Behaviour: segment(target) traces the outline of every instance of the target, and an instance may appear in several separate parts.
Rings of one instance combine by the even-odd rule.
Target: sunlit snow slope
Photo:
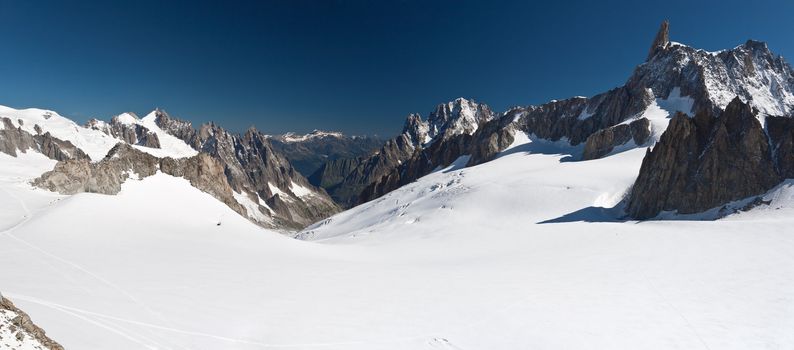
[[[714,222],[674,221],[618,222],[612,209],[634,180],[645,150],[634,149],[595,161],[570,161],[569,150],[521,136],[518,143],[491,162],[474,167],[442,169],[377,200],[339,214],[301,233],[301,238],[318,240],[311,242],[290,239],[256,227],[213,198],[189,186],[184,180],[160,174],[138,181],[128,181],[118,196],[82,194],[67,198],[27,188],[19,177],[4,177],[0,201],[16,214],[0,217],[0,289],[63,346],[75,349],[566,349],[782,349],[794,347],[794,241],[788,229],[794,222],[789,185],[777,188],[775,205]]]

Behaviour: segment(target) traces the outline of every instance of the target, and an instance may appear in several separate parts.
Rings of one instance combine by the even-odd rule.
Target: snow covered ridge
[[[695,111],[704,108],[716,108],[723,109],[737,96],[759,110],[761,119],[767,116],[790,116],[794,110],[794,72],[789,64],[782,57],[771,52],[766,43],[753,40],[749,40],[743,44],[731,49],[711,52],[668,41],[656,43],[657,49],[647,62],[637,68],[634,78],[636,83],[644,85],[663,97],[669,93],[672,84],[680,86],[684,95],[692,95],[696,99]]]
[[[294,142],[304,142],[313,139],[329,137],[342,138],[347,137],[342,132],[328,131],[315,130],[310,133],[302,135],[297,134],[292,132],[288,132],[282,135],[268,135],[268,136],[279,140],[283,142],[293,143]]]
[[[123,138],[122,136],[115,133],[114,127],[125,129],[129,127],[139,127],[144,133],[156,135],[157,143],[153,145],[139,142],[139,138],[134,135],[124,141],[131,144],[135,148],[158,157],[184,158],[196,155],[198,152],[183,141],[169,134],[163,130],[156,124],[157,109],[148,114],[143,118],[139,119],[134,113],[123,113],[112,118],[110,124],[93,120],[89,121],[88,126],[102,131],[118,138]]]
[[[196,151],[182,141],[164,132],[154,123],[153,112],[142,119],[138,119],[133,113],[125,113],[113,118],[110,123],[94,119],[89,121],[86,126],[81,126],[53,111],[33,108],[23,109],[16,109],[0,105],[0,116],[10,119],[13,127],[18,127],[32,135],[47,133],[58,139],[70,142],[89,156],[92,161],[98,161],[105,157],[109,150],[119,142],[129,143],[140,150],[159,157],[183,158],[195,155]],[[133,130],[126,138],[122,131],[115,134],[112,130],[135,125],[142,127],[141,129],[156,136],[160,141],[157,147],[147,147],[138,143],[138,138]]]
[[[277,229],[298,229],[339,210],[334,202],[320,189],[314,187],[302,176],[293,170],[288,161],[271,149],[270,144],[259,131],[250,131],[244,136],[231,134],[218,127],[207,125],[200,133],[189,124],[172,118],[158,108],[141,119],[132,113],[124,113],[111,118],[109,122],[91,119],[83,127],[52,111],[33,109],[18,110],[0,106],[0,142],[0,151],[15,157],[25,153],[41,153],[54,160],[76,160],[58,166],[38,182],[47,188],[60,193],[72,194],[84,191],[112,194],[118,193],[118,186],[128,179],[120,174],[137,166],[148,168],[147,175],[152,173],[151,165],[169,164],[170,172],[196,180],[201,178],[202,169],[220,169],[217,179],[205,179],[194,184],[262,226]],[[264,185],[269,181],[278,185],[281,193],[278,197]],[[119,144],[155,157],[151,159],[125,151]],[[93,164],[77,162],[88,158]],[[211,157],[197,157],[202,151]],[[119,165],[132,162],[127,168]],[[119,159],[121,153],[127,158]],[[227,189],[230,184],[234,191]]]
[[[48,132],[53,136],[59,139],[70,142],[84,152],[94,161],[101,160],[114,145],[120,141],[98,130],[83,127],[53,111],[33,108],[23,109],[19,110],[4,106],[0,106],[0,117],[5,117],[10,119],[14,127],[18,127],[27,132],[33,135]]]

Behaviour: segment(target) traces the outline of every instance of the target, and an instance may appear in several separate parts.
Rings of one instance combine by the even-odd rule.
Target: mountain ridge
[[[129,167],[151,164],[155,167],[136,174],[149,176],[160,169],[162,164],[188,164],[198,155],[204,153],[221,162],[214,165],[199,159],[199,174],[171,167],[174,174],[193,174],[191,181],[198,179],[203,169],[215,169],[216,178],[202,180],[200,188],[207,191],[239,213],[262,226],[279,229],[298,229],[339,210],[337,206],[323,190],[310,184],[306,178],[296,171],[285,158],[275,151],[265,135],[255,130],[249,130],[244,135],[232,134],[212,123],[203,124],[197,131],[191,123],[171,118],[164,110],[156,109],[140,120],[134,113],[123,113],[106,122],[93,119],[82,126],[52,111],[37,109],[18,110],[4,106],[0,110],[3,127],[0,131],[0,152],[12,155],[32,149],[62,162],[51,172],[40,178],[38,183],[56,192],[71,193],[86,191],[114,194],[118,192],[118,186],[131,176],[130,168],[123,169],[111,164],[121,157]],[[214,188],[224,188],[227,179],[231,190],[208,190]],[[120,145],[128,145],[125,152],[118,152]],[[172,158],[172,163],[161,162]]]
[[[773,54],[766,43],[750,40],[731,49],[712,52],[693,48],[670,40],[669,22],[664,21],[652,43],[646,61],[637,66],[624,85],[589,98],[579,96],[538,105],[512,108],[478,124],[470,134],[462,133],[442,141],[447,146],[420,142],[430,131],[417,114],[407,116],[403,133],[391,141],[399,147],[400,153],[384,149],[365,161],[381,165],[378,176],[363,177],[351,170],[347,179],[334,186],[351,188],[360,195],[353,203],[362,203],[379,197],[441,167],[446,167],[461,156],[469,155],[467,166],[479,164],[490,160],[512,142],[517,131],[551,142],[562,141],[582,148],[576,159],[594,159],[633,147],[646,147],[654,144],[666,128],[671,116],[678,112],[694,115],[698,111],[720,112],[736,96],[760,111],[758,117],[762,124],[767,116],[788,116],[794,108],[794,74],[790,66],[781,56]]]

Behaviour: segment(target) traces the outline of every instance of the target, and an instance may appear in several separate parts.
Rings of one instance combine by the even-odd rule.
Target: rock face
[[[682,96],[690,96],[694,101],[692,111],[698,111],[708,108],[722,111],[737,96],[759,110],[759,117],[789,115],[794,107],[794,74],[791,67],[781,56],[773,54],[765,43],[752,40],[746,42],[732,49],[715,52],[710,52],[671,42],[657,51],[647,62],[637,67],[627,85],[644,87],[651,89],[656,97],[666,98],[674,88],[678,88]]]
[[[379,150],[366,158],[328,164],[312,175],[312,178],[328,185],[327,189],[335,200],[348,207],[378,196],[402,184],[424,175],[431,170],[433,166],[421,161],[422,157],[440,157],[439,162],[443,163],[450,158],[456,159],[459,152],[464,148],[468,139],[484,124],[494,119],[494,114],[487,105],[461,98],[452,101],[436,106],[425,122],[418,114],[412,114],[407,117],[402,133],[396,137],[387,141]],[[349,170],[344,176],[339,172]],[[456,149],[449,145],[457,145]],[[409,169],[405,173],[402,169]]]
[[[766,117],[766,127],[775,161],[775,168],[782,178],[794,178],[794,115],[787,117]]]
[[[506,112],[500,117],[494,119],[484,124],[473,136],[474,141],[469,145],[468,150],[470,157],[466,166],[472,166],[477,165],[494,159],[498,154],[509,146],[514,142],[517,125],[513,122],[525,113],[522,108],[514,108]]]
[[[176,159],[168,158],[159,158],[138,150],[125,143],[120,143],[109,152],[107,157],[100,161],[93,163],[86,159],[70,160],[59,162],[52,171],[46,172],[33,181],[33,185],[63,194],[74,194],[83,192],[107,194],[111,195],[116,194],[121,190],[121,185],[130,178],[141,179],[155,174],[158,170],[170,175],[182,177],[190,181],[191,185],[210,194],[237,212],[245,216],[247,212],[234,198],[231,187],[224,176],[224,167],[219,161],[206,154],[199,154],[193,157]]]
[[[367,157],[336,161],[327,163],[311,176],[313,180],[326,185],[326,189],[333,198],[344,207],[349,207],[358,204],[361,191],[372,183],[390,172],[397,166],[411,157],[414,153],[416,147],[409,135],[403,133],[387,141],[379,150]]]
[[[646,60],[650,60],[660,49],[664,49],[670,42],[669,37],[669,23],[666,19],[661,25],[653,42],[649,50],[648,56]]]
[[[19,309],[9,300],[0,295],[0,335],[5,334],[14,338],[12,339],[4,339],[0,336],[0,343],[12,348],[32,348],[39,347],[43,349],[56,350],[64,350],[62,346],[47,336],[45,331],[33,323],[29,316],[26,313]]]
[[[681,214],[698,213],[728,202],[764,193],[783,180],[777,172],[768,139],[753,109],[736,97],[719,116],[711,111],[704,111],[691,118],[681,113],[675,116],[655,147],[647,153],[628,201],[626,210],[630,216],[640,219],[652,218],[663,211],[676,211]],[[785,143],[786,136],[780,136],[781,144]]]
[[[293,167],[304,176],[309,177],[315,173],[327,162],[333,162],[339,159],[352,159],[370,154],[380,147],[385,141],[377,137],[361,136],[349,136],[335,132],[325,132],[316,130],[309,134],[301,135],[287,134],[269,137],[274,149],[285,156]],[[318,183],[312,182],[313,185],[323,187]]]
[[[486,104],[477,103],[463,98],[459,98],[455,100],[444,104],[439,104],[428,118],[427,123],[422,123],[421,120],[416,121],[416,130],[408,131],[413,135],[420,135],[426,128],[428,137],[433,140],[448,138],[457,135],[465,134],[470,135],[476,131],[480,125],[494,118],[494,114]],[[421,143],[427,143],[427,141]]]
[[[633,121],[628,124],[621,124],[597,131],[588,137],[585,146],[582,157],[583,160],[597,159],[605,156],[612,152],[616,147],[624,145],[631,141],[638,146],[645,144],[650,139],[650,124],[647,118],[642,118]]]
[[[323,189],[313,186],[307,179],[294,169],[287,159],[274,148],[269,137],[254,129],[250,129],[242,135],[231,133],[212,123],[202,125],[197,131],[190,123],[172,118],[162,111],[157,111],[155,122],[163,131],[181,139],[198,151],[207,154],[216,159],[222,164],[224,177],[235,192],[247,194],[255,203],[259,203],[259,214],[270,216],[273,221],[267,226],[286,228],[300,228],[338,212],[340,208]]]
[[[16,157],[19,152],[25,152],[32,150],[43,154],[49,158],[56,160],[81,159],[88,159],[88,157],[83,151],[76,147],[71,142],[61,140],[54,137],[48,132],[41,134],[33,135],[19,127],[14,127],[9,118],[0,117],[0,123],[3,127],[0,131],[0,152]],[[41,130],[37,127],[36,130]]]

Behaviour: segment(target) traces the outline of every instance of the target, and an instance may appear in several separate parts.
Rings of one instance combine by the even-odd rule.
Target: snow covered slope
[[[160,128],[155,121],[156,121],[156,111],[152,111],[143,118],[133,121],[135,123],[143,126],[158,136],[160,143],[160,149],[154,148],[135,146],[138,149],[146,152],[158,157],[165,157],[180,158],[193,156],[197,154],[198,152],[182,140],[169,134]]]
[[[786,229],[794,222],[793,208],[754,211],[715,222],[611,222],[611,211],[635,177],[645,150],[635,149],[594,161],[568,162],[571,150],[558,143],[536,142],[516,143],[492,162],[470,167],[442,169],[384,197],[335,216],[301,235],[321,242],[293,240],[255,226],[209,196],[192,188],[184,180],[163,175],[127,182],[119,196],[84,194],[66,198],[28,189],[13,181],[0,183],[3,189],[13,188],[15,196],[0,199],[19,213],[0,222],[0,277],[1,290],[66,348],[259,349],[726,349],[793,348],[794,272],[794,243]]]

